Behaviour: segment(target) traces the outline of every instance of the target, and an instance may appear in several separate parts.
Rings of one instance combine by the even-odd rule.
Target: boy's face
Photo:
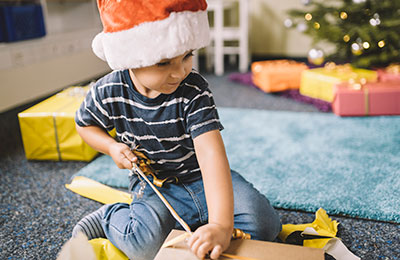
[[[171,59],[165,59],[154,65],[146,67],[130,70],[130,75],[134,84],[134,86],[139,93],[150,98],[154,98],[161,94],[171,94],[178,88],[181,82],[188,76],[192,69],[192,59],[193,53],[190,51],[184,54]]]

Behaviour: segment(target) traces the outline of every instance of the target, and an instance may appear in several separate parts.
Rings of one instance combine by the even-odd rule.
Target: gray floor
[[[0,114],[0,188],[1,195],[0,210],[0,259],[55,259],[61,247],[67,240],[75,223],[86,214],[98,208],[100,204],[70,192],[64,186],[73,174],[86,164],[85,162],[68,162],[26,161],[24,154],[16,114],[33,104],[28,104],[16,109]],[[396,224],[358,219],[341,216],[332,216],[332,218],[340,222],[338,235],[352,252],[364,259],[400,259],[400,225]],[[214,95],[218,107],[241,107],[274,110],[320,112],[311,105],[299,103],[276,95],[265,94],[253,88],[234,83],[228,81],[226,76],[218,77],[211,75],[206,75]],[[308,223],[314,221],[314,213],[309,213],[278,209],[282,223]]]

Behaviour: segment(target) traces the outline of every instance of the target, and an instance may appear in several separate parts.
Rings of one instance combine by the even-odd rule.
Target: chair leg
[[[249,57],[247,44],[241,43],[240,49],[239,60],[239,68],[240,72],[244,73],[248,71]]]
[[[240,37],[239,41],[240,47],[240,54],[239,52],[240,59],[239,70],[243,73],[248,71],[249,58],[248,43],[248,8],[249,10],[248,4],[249,4],[247,0],[241,0],[239,1],[240,7],[239,15],[240,29]]]
[[[206,65],[206,71],[208,71],[208,72],[212,71],[213,65],[213,54],[212,47],[208,46],[205,49]]]
[[[233,54],[230,54],[229,57],[229,64],[232,65],[237,63],[237,55]]]
[[[224,58],[223,47],[224,42],[223,41],[223,4],[221,0],[218,5],[216,7],[214,13],[214,33],[215,31],[214,38],[214,46],[215,44],[214,53],[214,66],[215,74],[219,76],[223,75],[224,71],[224,66],[223,62]]]
[[[194,52],[193,50],[192,66],[196,71],[199,71],[199,59],[198,50],[195,50]]]

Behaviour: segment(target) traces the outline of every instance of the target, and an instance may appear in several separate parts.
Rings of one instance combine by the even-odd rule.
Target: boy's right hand
[[[132,163],[136,163],[137,159],[137,158],[130,149],[129,146],[123,143],[115,142],[109,146],[109,154],[112,158],[113,160],[120,169],[131,169],[132,167]]]

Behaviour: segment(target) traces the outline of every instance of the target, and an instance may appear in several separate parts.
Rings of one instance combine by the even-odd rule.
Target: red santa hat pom
[[[97,0],[99,11],[103,26],[103,31],[96,36],[91,44],[94,52],[98,57],[107,62],[112,69],[117,70],[150,66],[155,64],[161,60],[175,57],[183,54],[188,51],[204,47],[209,44],[209,28],[206,8],[208,3],[204,0]]]

